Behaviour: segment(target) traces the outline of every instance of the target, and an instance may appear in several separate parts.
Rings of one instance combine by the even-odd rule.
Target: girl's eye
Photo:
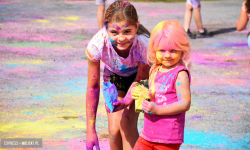
[[[169,52],[176,52],[176,50],[172,50]]]
[[[111,31],[112,34],[117,34],[117,32],[115,31]]]
[[[130,30],[128,30],[123,33],[130,33]]]

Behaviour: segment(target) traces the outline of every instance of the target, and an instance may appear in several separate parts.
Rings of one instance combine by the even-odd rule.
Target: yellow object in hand
[[[135,84],[136,87],[132,88],[132,94],[131,92],[132,98],[136,99],[135,100],[135,112],[143,112],[142,106],[142,102],[145,100],[149,100],[150,99],[149,96],[148,81],[149,80],[141,80],[140,82],[136,83]]]

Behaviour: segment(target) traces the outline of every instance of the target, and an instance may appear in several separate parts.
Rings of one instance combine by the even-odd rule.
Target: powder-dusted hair
[[[120,0],[116,1],[110,5],[109,6],[106,11],[105,13],[105,17],[104,22],[106,26],[110,22],[119,22],[125,20],[130,24],[137,26],[136,25],[137,21],[138,23],[138,17],[137,12],[134,6],[130,3],[126,1],[125,1]],[[142,25],[140,23],[137,32],[138,35],[143,34],[148,37],[150,36],[150,32]]]
[[[156,66],[160,65],[156,58],[156,51],[162,49],[166,46],[170,47],[174,50],[182,51],[183,53],[182,57],[181,58],[181,64],[185,66],[189,70],[191,66],[190,45],[189,41],[185,30],[181,24],[177,21],[173,20],[167,20],[161,22],[156,25],[151,34],[148,50],[147,59],[148,57],[148,63],[151,65],[155,64]]]

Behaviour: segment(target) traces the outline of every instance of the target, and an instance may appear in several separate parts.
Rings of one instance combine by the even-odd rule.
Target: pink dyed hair
[[[183,53],[181,60],[181,64],[185,66],[188,69],[192,68],[191,67],[190,45],[186,32],[185,31],[185,30],[181,24],[177,21],[173,20],[167,20],[161,22],[156,25],[151,34],[148,51],[147,57],[148,59],[148,63],[151,65],[155,64],[156,66],[160,65],[156,58],[156,51],[160,49],[164,49],[164,46],[169,46],[174,50],[182,51]]]

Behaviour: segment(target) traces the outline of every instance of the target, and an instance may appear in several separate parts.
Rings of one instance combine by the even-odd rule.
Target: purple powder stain
[[[120,30],[122,29],[120,28],[119,26],[115,29],[119,31]]]
[[[41,17],[33,16],[30,18],[37,19],[41,19],[42,20],[46,18]]]
[[[191,117],[191,119],[200,118],[202,117],[198,115],[195,115]]]
[[[0,2],[0,5],[13,4],[18,2]]]
[[[196,64],[202,65],[215,66],[219,67],[220,66],[232,66],[237,65],[237,63],[233,63],[227,62],[223,63],[225,62],[217,63],[203,62],[196,62]]]
[[[227,47],[244,47],[244,46],[248,47],[248,44],[246,43],[225,43],[224,46]]]
[[[223,44],[215,44],[211,47],[217,47],[221,46],[228,47],[246,47],[244,46],[248,47],[248,44],[246,43],[225,43]]]

